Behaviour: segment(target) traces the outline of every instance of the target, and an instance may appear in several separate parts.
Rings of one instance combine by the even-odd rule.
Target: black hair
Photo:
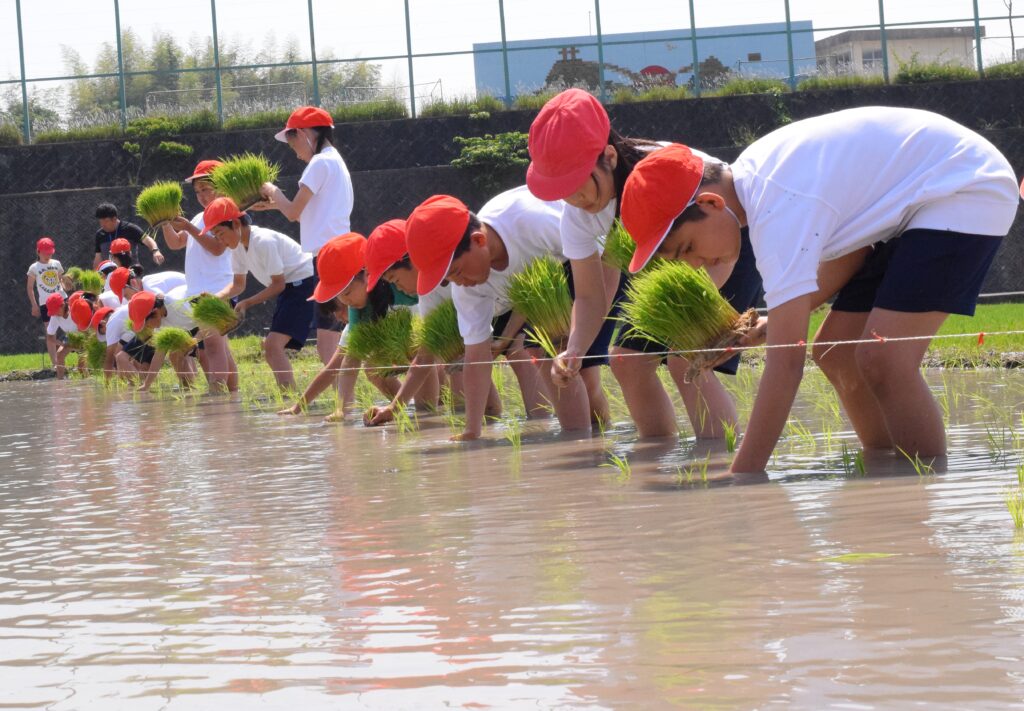
[[[145,268],[140,264],[133,264],[128,267],[130,271],[130,277],[137,278],[142,278],[145,274]]]
[[[160,295],[157,295],[154,300],[154,304],[152,309],[146,317],[146,321],[147,320],[152,317],[155,312],[160,309],[165,307],[165,303],[164,296]]]
[[[393,269],[412,269],[413,267],[410,256],[407,252],[403,257],[395,262],[385,270],[385,273]]]
[[[111,261],[113,261],[122,267],[126,267],[130,268],[134,266],[132,262],[133,258],[131,252],[122,252],[115,254],[110,254]]]
[[[82,298],[86,300],[90,305],[95,306],[97,299],[96,295],[90,292],[86,292],[82,294]]]
[[[390,283],[383,280],[379,280],[373,289],[367,291],[367,306],[370,310],[370,320],[375,321],[383,317],[394,303],[394,291]],[[361,275],[365,280],[365,272]]]
[[[611,128],[608,143],[616,150],[617,160],[615,167],[611,167],[603,153],[598,158],[597,164],[612,172],[615,194],[618,199],[616,210],[617,216],[621,205],[621,199],[626,181],[638,162],[660,147],[659,143],[648,139],[623,137],[615,130]]]
[[[118,217],[118,212],[116,206],[110,203],[101,203],[96,207],[95,216],[97,219],[108,218],[114,218]]]
[[[687,222],[698,222],[708,217],[699,204],[692,204],[683,211],[673,222],[669,230],[670,233]],[[718,162],[710,162],[705,164],[702,179],[698,187],[698,191],[707,186],[720,183],[723,176],[725,165]]]
[[[465,231],[460,241],[457,245],[453,254],[452,261],[458,258],[468,251],[471,245],[471,237],[474,232],[479,231],[481,227],[481,223],[479,219],[474,213],[469,212],[469,222]]]
[[[239,218],[235,218],[243,225],[252,226],[252,220],[251,216],[247,213],[243,213]],[[218,224],[217,227],[231,228],[232,220],[227,220]]]
[[[318,154],[327,146],[334,147],[334,129],[330,126],[318,126],[311,129],[317,134],[314,150],[314,154]]]
[[[333,317],[338,309],[344,305],[340,303],[338,296],[336,296],[327,302],[317,302],[317,308],[318,314],[323,317]]]

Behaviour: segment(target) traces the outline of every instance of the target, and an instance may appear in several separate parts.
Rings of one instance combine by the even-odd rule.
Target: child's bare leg
[[[590,367],[581,370],[580,375],[587,393],[591,422],[595,424],[600,423],[608,424],[610,420],[610,407],[601,382],[601,367]]]
[[[550,395],[548,399],[564,431],[572,431],[589,430],[591,426],[590,407],[587,396],[587,390],[582,378],[574,378],[564,387],[556,387],[551,379],[551,367],[541,367],[537,369],[538,376]],[[538,349],[530,349],[529,354],[543,358],[543,352]]]
[[[417,410],[432,410],[437,408],[440,395],[440,385],[439,372],[444,366],[431,366],[429,375],[413,395]]]
[[[372,373],[372,371],[366,371],[367,380],[372,384],[384,395],[390,400],[394,398],[401,386],[401,382],[396,376],[383,377]]]
[[[685,381],[690,362],[680,357],[670,357],[668,361],[668,369],[679,391],[697,439],[719,439],[724,437],[726,425],[738,428],[738,415],[731,395],[712,371],[705,371],[690,382]]]
[[[286,334],[271,331],[264,340],[264,349],[265,359],[273,372],[278,387],[282,390],[293,390],[295,386],[293,370],[285,352],[285,347],[292,338]]]
[[[855,359],[856,345],[819,346],[816,342],[843,341],[860,339],[868,319],[868,313],[830,311],[815,335],[812,357],[834,387],[860,441],[866,449],[891,449],[893,445],[879,402],[863,377]]]
[[[505,355],[510,362],[510,366],[518,381],[524,404],[524,408],[527,418],[546,418],[550,414],[546,404],[552,400],[548,396],[546,384],[540,377],[537,365],[530,361],[530,355],[520,346],[521,338]]]
[[[610,349],[610,365],[613,374],[618,381],[628,409],[641,438],[674,437],[678,432],[673,405],[658,376],[657,372],[661,356],[635,355],[638,351],[617,346]]]
[[[879,403],[893,445],[910,455],[937,456],[946,454],[945,431],[941,411],[920,371],[921,362],[932,337],[949,315],[941,312],[908,313],[875,308],[868,317],[864,333],[895,337],[920,336],[923,340],[862,344],[856,347],[855,360],[863,378]]]

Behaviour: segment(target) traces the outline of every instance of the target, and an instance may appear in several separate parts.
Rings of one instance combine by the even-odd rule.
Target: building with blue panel
[[[693,56],[691,34],[688,29],[603,35],[603,58],[606,88],[612,90],[622,87],[642,88],[655,84],[686,85],[693,76]],[[790,59],[785,23],[763,23],[699,29],[696,33],[702,83],[711,75],[724,76],[727,72],[747,76],[787,78]],[[587,85],[595,89],[600,86],[597,36],[574,36],[507,42],[510,97],[531,93],[552,85]],[[503,97],[506,93],[501,42],[473,44],[476,88],[478,92]],[[792,22],[792,55],[795,76],[813,74],[817,65],[811,21]]]

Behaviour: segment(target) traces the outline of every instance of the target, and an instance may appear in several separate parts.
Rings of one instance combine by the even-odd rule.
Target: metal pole
[[[884,82],[888,84],[890,80],[889,64],[884,9],[884,0],[879,0],[879,18],[881,45],[883,73]]]
[[[308,0],[308,6],[309,28],[312,68],[313,105],[320,106],[320,101],[318,79],[318,68],[315,41],[314,16],[313,7],[313,0]]]
[[[121,125],[123,132],[127,127],[127,118],[126,111],[127,107],[125,74],[119,8],[119,0],[114,0],[115,18],[116,34],[117,32],[116,42],[120,91],[119,92]]]
[[[412,50],[411,25],[410,19],[409,0],[404,0],[405,17],[406,27],[407,53],[409,84],[409,92],[411,115],[412,118],[416,118],[416,109],[414,79],[414,72]]]
[[[786,29],[787,50],[788,54],[789,84],[791,89],[796,90],[796,82],[794,58],[792,35],[792,28],[790,8],[790,4],[789,0],[784,0]]]
[[[600,7],[600,0],[595,0],[595,22],[597,37],[599,71],[600,97],[602,102],[606,102],[605,69],[604,64],[603,41]]]
[[[220,61],[218,32],[217,21],[216,0],[211,0],[212,34],[214,61],[217,110],[218,122],[222,127],[224,120],[222,78]]]
[[[504,7],[504,0],[498,0],[501,33],[502,53],[504,80],[505,101],[506,107],[511,107],[512,101],[510,86],[510,79],[508,61],[508,56]]]
[[[698,98],[701,94],[701,85],[697,44],[695,18],[694,0],[689,0],[691,52],[692,58],[692,74],[693,78],[695,94]]]
[[[977,69],[980,77],[984,78],[984,69],[982,57],[981,36],[980,17],[979,13],[978,0],[974,0],[973,3],[975,37],[976,55]]]
[[[23,139],[26,145],[31,141],[31,124],[27,90],[23,33],[21,13],[21,0],[16,0],[16,8],[20,63],[23,106],[22,116],[23,120]]]

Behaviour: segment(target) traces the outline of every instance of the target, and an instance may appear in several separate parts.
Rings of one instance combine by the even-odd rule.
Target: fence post
[[[27,90],[22,20],[21,13],[21,0],[16,0],[16,8],[21,78],[21,84],[23,104],[22,116],[23,124],[22,128],[24,144],[28,144],[31,139],[31,124]]]
[[[886,84],[890,82],[889,60],[888,55],[887,40],[884,9],[884,0],[879,0],[879,19],[882,59],[883,73],[883,77]]]
[[[700,97],[701,93],[701,85],[697,44],[695,16],[694,0],[689,0],[690,30],[692,65],[692,74],[694,85],[695,96]]]
[[[792,28],[790,6],[789,0],[784,0],[786,29],[787,50],[788,56],[789,84],[792,90],[796,89],[796,81],[792,34]]]
[[[980,77],[984,78],[984,69],[982,55],[980,18],[978,0],[973,0],[974,23],[975,31],[975,41],[977,69]]]
[[[127,117],[126,113],[127,109],[125,71],[123,55],[122,41],[119,8],[119,0],[114,0],[115,18],[116,34],[117,32],[116,43],[118,63],[119,85],[119,95],[121,126],[123,132],[127,127]]]
[[[505,16],[504,11],[504,0],[498,0],[501,35],[502,53],[504,80],[505,101],[506,107],[510,108],[512,104],[508,58]]]
[[[411,115],[412,119],[417,117],[415,95],[414,72],[414,65],[412,53],[411,24],[410,17],[409,0],[404,0],[407,47],[408,75],[409,75],[409,92]]]
[[[315,37],[313,4],[313,0],[308,0],[308,11],[311,57],[313,101],[313,105],[320,106],[320,101],[318,79],[318,68],[315,41]]]
[[[212,36],[214,59],[216,96],[218,123],[223,127],[224,120],[222,80],[219,47],[216,4],[216,0],[211,0]]]
[[[601,23],[600,0],[595,0],[595,21],[597,37],[599,72],[600,96],[602,103],[606,101],[605,70],[603,48],[603,36]]]

